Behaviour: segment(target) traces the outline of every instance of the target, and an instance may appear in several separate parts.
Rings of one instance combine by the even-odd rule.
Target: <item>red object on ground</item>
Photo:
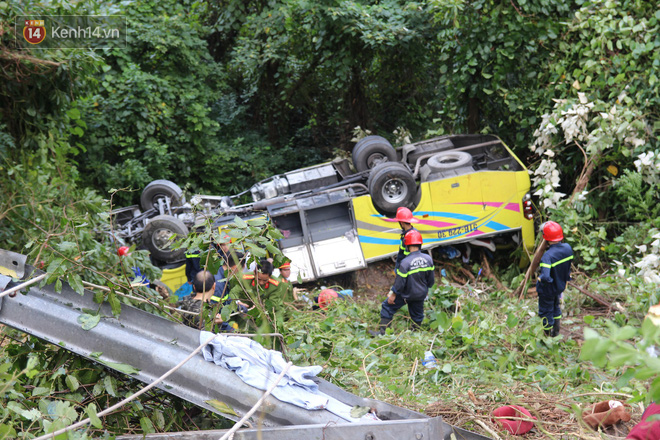
[[[636,424],[625,439],[638,440],[656,440],[660,439],[660,420],[648,421],[646,420],[652,415],[660,415],[660,405],[653,402],[646,410],[642,416],[641,420],[637,425]]]
[[[605,427],[614,425],[620,422],[626,422],[630,420],[631,416],[625,407],[621,402],[614,400],[610,400],[608,401],[601,401],[586,409],[583,413],[583,419],[585,423],[595,430],[599,427]]]
[[[338,297],[338,293],[331,289],[325,289],[320,292],[318,299],[319,307],[324,310],[328,310],[327,309],[331,302],[335,301]]]
[[[117,249],[117,254],[120,256],[124,256],[128,254],[130,248],[127,246],[122,246]]]
[[[523,435],[530,431],[534,425],[533,422],[524,420],[510,420],[505,418],[503,419],[492,419],[493,422],[496,422],[501,424],[503,428],[512,434],[517,435]],[[528,410],[523,407],[516,405],[506,405],[493,410],[492,417],[510,417],[536,419],[536,418],[532,416]]]

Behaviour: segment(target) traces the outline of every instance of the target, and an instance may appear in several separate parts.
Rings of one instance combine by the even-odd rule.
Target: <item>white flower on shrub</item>
[[[556,163],[555,163],[548,159],[543,159],[533,174],[532,181],[534,186],[538,190],[533,194],[541,199],[541,203],[544,208],[556,208],[558,203],[565,195],[564,193],[558,192],[554,189],[560,187],[560,178]]]
[[[640,261],[633,265],[641,270],[637,273],[646,283],[660,284],[660,232],[656,232],[651,238],[655,239],[650,245],[649,253],[644,256]],[[646,245],[642,245],[640,246],[635,246],[639,249],[640,253],[645,253],[648,249]]]
[[[372,134],[370,130],[366,129],[363,129],[359,126],[355,126],[352,132],[353,136],[353,137],[350,142],[356,142],[356,143],[363,138]]]
[[[554,208],[565,195],[554,190],[560,186],[560,175],[556,165],[548,159],[557,156],[556,148],[574,144],[575,148],[579,147],[589,160],[597,160],[610,148],[624,148],[631,151],[643,146],[649,131],[642,115],[633,107],[627,107],[633,102],[627,97],[627,93],[624,89],[619,95],[615,103],[608,107],[606,103],[598,101],[599,111],[594,111],[595,102],[591,102],[585,93],[579,92],[577,100],[553,99],[555,103],[553,111],[542,116],[540,125],[534,132],[534,141],[529,148],[542,159],[536,169],[530,172],[536,196],[540,197],[540,204],[546,208]],[[640,158],[637,166],[647,183],[660,183],[660,159],[657,154],[649,157],[648,154]],[[576,199],[584,201],[588,192],[583,192]],[[563,136],[562,140],[556,138]]]
[[[411,143],[412,136],[409,130],[403,127],[399,126],[392,132],[395,136],[395,145],[406,145]]]
[[[638,154],[638,159],[633,162],[637,170],[642,176],[644,181],[651,185],[660,183],[660,154],[656,155],[654,151]]]
[[[552,136],[558,133],[557,127],[553,124],[553,114],[544,114],[539,128],[535,130],[534,134],[535,140],[531,147],[532,151],[540,155],[553,146],[552,141]]]
[[[616,264],[617,268],[617,276],[622,277],[620,278],[625,278],[626,272],[625,268],[623,267],[623,263],[619,261],[615,260],[611,260]]]

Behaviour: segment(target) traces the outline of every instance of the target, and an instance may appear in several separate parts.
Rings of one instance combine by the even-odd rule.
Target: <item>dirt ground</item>
[[[394,261],[386,260],[369,264],[367,268],[348,273],[326,278],[316,282],[303,284],[301,287],[311,290],[323,287],[328,287],[336,289],[352,289],[354,292],[354,297],[355,301],[360,302],[368,300],[377,300],[378,297],[384,298],[394,282]]]
[[[377,262],[370,263],[367,268],[348,273],[342,274],[311,283],[303,284],[301,287],[311,290],[323,287],[354,289],[354,299],[359,302],[366,300],[383,300],[395,280],[394,267],[394,257]],[[488,278],[497,285],[502,288],[500,281],[493,276],[490,266],[497,263],[486,259],[485,255],[480,249],[476,249],[473,253],[469,264],[463,264],[459,258],[450,260],[440,259],[434,254],[434,260],[436,268],[436,279],[440,279],[440,270],[445,269],[450,281],[460,286],[469,282],[473,287],[479,281],[484,281]],[[483,270],[481,275],[472,273],[471,268],[472,264],[478,264]]]
[[[571,405],[581,407],[577,401],[559,394],[549,394],[541,391],[535,392],[522,390],[515,393],[520,399],[521,405],[529,411],[537,420],[534,427],[523,438],[528,439],[577,439],[594,440],[603,438],[618,439],[624,439],[629,431],[639,422],[643,411],[641,407],[637,405],[624,404],[631,417],[629,422],[621,422],[603,431],[603,437],[578,420],[571,410]],[[499,422],[491,418],[490,413],[503,404],[490,401],[488,397],[480,396],[468,389],[467,396],[462,400],[453,399],[451,403],[438,401],[431,404],[424,410],[426,414],[433,417],[442,416],[444,421],[452,425],[483,434],[492,438],[511,439],[520,437],[509,433],[501,428]],[[600,400],[623,399],[619,396],[596,393],[592,393]]]

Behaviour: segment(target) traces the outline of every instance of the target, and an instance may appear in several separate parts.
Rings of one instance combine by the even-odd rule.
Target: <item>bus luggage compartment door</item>
[[[314,267],[318,277],[324,277],[367,267],[357,235],[357,231],[350,205],[350,200],[345,200],[340,202],[320,207],[304,210],[310,241],[310,252]]]
[[[269,211],[273,223],[285,237],[279,240],[279,244],[283,253],[291,262],[291,272],[290,281],[295,283],[299,279],[303,282],[314,280],[315,276],[302,224],[301,214],[298,209],[296,203],[290,203],[286,205],[272,207]]]

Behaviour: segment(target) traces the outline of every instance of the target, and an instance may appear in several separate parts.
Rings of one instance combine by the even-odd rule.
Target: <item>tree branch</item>
[[[45,60],[34,57],[28,54],[21,54],[13,52],[4,49],[0,51],[0,59],[15,61],[28,61],[34,64],[43,66],[54,67],[59,67],[64,63],[49,60]]]

